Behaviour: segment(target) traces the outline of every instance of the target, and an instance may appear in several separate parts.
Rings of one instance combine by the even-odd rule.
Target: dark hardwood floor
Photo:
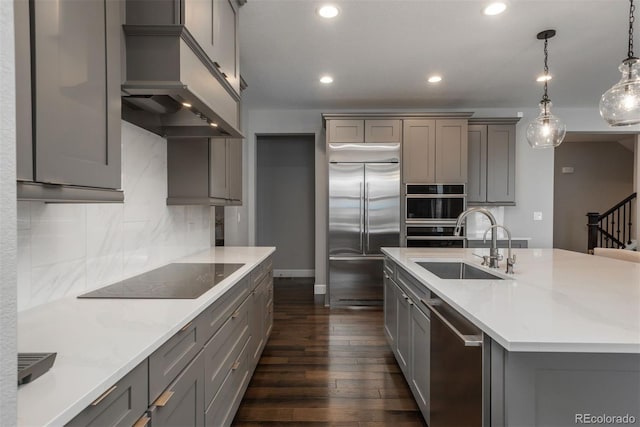
[[[312,279],[274,279],[274,324],[272,332],[234,421],[233,426],[352,426],[357,427],[390,426],[397,427],[426,425],[414,401],[408,386],[384,337],[382,309],[329,309],[314,303]]]

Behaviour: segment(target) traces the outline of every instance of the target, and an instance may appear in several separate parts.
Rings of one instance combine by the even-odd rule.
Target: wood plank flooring
[[[233,426],[338,426],[342,427],[413,426],[426,426],[403,376],[383,335],[383,314],[381,309],[328,309],[313,302],[313,282],[308,279],[274,279],[274,324],[271,336],[234,420]]]

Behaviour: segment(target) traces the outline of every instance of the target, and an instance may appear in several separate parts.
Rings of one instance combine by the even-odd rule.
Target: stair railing
[[[602,214],[593,212],[587,213],[588,221],[588,252],[592,254],[595,247],[614,248],[622,248],[631,242],[632,238],[633,214],[633,200],[637,198],[637,193],[634,193],[629,196]]]

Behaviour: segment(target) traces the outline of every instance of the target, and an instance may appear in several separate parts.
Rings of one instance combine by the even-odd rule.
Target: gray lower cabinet
[[[122,23],[121,18],[121,2],[110,0],[81,1],[75,0],[36,0],[29,3],[30,9],[25,8],[26,2],[17,2],[16,27],[32,30],[16,32],[16,46],[22,72],[17,75],[16,88],[18,96],[17,108],[20,113],[17,156],[18,199],[64,201],[123,201],[121,186],[121,110],[120,95],[121,75],[120,64]]]
[[[467,149],[468,130],[467,119],[412,119],[403,121],[403,183],[434,183],[443,184],[466,183],[467,179]]]
[[[388,259],[385,259],[385,271],[384,326],[385,334],[400,367],[425,420],[429,423],[430,393],[430,322],[428,314],[419,308],[421,298],[428,298],[429,292],[421,289],[405,272]],[[387,271],[394,271],[397,281],[392,280]]]
[[[204,370],[204,359],[201,352],[197,357],[190,363],[160,396],[149,409],[151,424],[155,427],[171,427],[180,426],[199,427],[204,425],[204,388],[205,378],[203,374]]]
[[[66,425],[67,427],[96,426],[107,427],[114,426],[130,427],[140,419],[144,422],[146,418],[145,412],[148,405],[148,391],[147,387],[148,369],[147,359],[145,360],[114,385],[106,391]]]
[[[180,205],[192,204],[213,205],[242,205],[242,139],[196,138],[172,138],[167,140],[168,172],[168,193],[167,204]]]
[[[470,119],[468,133],[469,156],[468,165],[467,203],[471,205],[515,205],[516,131],[516,123],[519,119]]]
[[[491,244],[489,240],[489,234],[486,243],[482,240],[467,240],[467,248],[490,248]],[[512,248],[528,248],[528,240],[512,240]],[[508,240],[498,240],[497,244],[499,248],[508,248]]]
[[[268,258],[161,346],[152,355],[105,392],[70,422],[68,426],[128,426],[142,427],[147,425],[169,427],[230,426],[271,331],[273,319],[272,260]]]

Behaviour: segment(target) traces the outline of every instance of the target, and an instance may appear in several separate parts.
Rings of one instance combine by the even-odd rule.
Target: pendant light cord
[[[548,39],[549,38],[545,37],[544,42],[544,76],[548,77],[549,73],[548,60]],[[541,101],[544,104],[545,112],[546,113],[547,104],[551,101],[548,96],[548,79],[547,77],[544,82],[544,93],[543,97]]]
[[[630,0],[629,24],[629,31],[628,54],[628,59],[630,59],[634,58],[633,45],[633,26],[635,18],[634,15],[635,9],[634,0]]]

